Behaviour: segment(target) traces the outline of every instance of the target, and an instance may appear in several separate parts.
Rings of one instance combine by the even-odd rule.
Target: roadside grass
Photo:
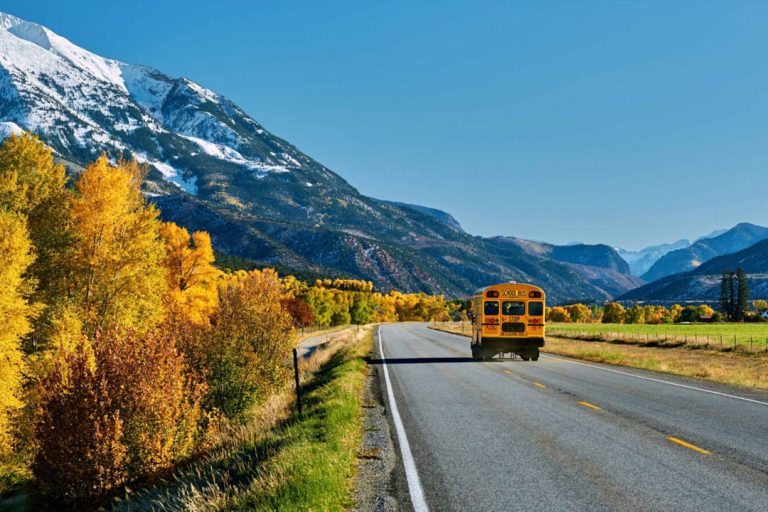
[[[263,511],[284,510],[342,510],[352,506],[351,497],[362,434],[362,400],[366,369],[365,357],[371,352],[371,329],[362,341],[353,346],[342,348],[321,368],[318,374],[305,388],[304,416],[288,422],[275,432],[274,440],[280,443],[281,449],[266,461],[260,474],[241,492],[234,495],[222,509]]]
[[[720,350],[719,347],[704,345],[689,346],[684,344],[680,345],[652,346],[611,341],[586,341],[552,336],[548,334],[543,352],[571,357],[589,361],[643,369],[682,376],[702,378],[718,382],[739,386],[760,389],[768,389],[768,352],[751,352],[741,349]],[[439,323],[431,326],[436,329],[463,335],[460,323]]]
[[[350,329],[336,333],[328,344],[301,363],[303,415],[295,414],[293,389],[288,387],[254,412],[250,422],[226,434],[217,447],[193,463],[179,470],[173,479],[152,488],[129,494],[122,502],[115,504],[114,509],[124,511],[153,510],[161,511],[314,510],[341,510],[350,507],[358,454],[362,437],[362,415],[363,391],[366,374],[365,358],[370,352],[372,344],[372,326],[357,330]]]

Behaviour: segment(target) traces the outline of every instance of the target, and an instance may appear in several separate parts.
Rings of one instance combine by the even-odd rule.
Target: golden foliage
[[[212,334],[213,338],[206,348],[211,403],[229,417],[236,417],[253,404],[266,398],[288,375],[285,363],[289,356],[294,340],[293,319],[280,302],[284,292],[277,274],[273,269],[245,271],[224,276],[219,282],[220,306],[214,318],[215,330]]]
[[[168,286],[164,301],[168,312],[173,315],[178,315],[196,324],[207,324],[218,303],[217,280],[221,272],[213,266],[214,255],[209,234],[205,232],[195,232],[190,236],[189,232],[173,223],[163,223],[159,231],[165,243],[165,255],[164,264],[167,275]]]
[[[68,228],[68,200],[70,193],[66,186],[68,180],[63,165],[54,163],[51,149],[45,146],[36,136],[24,133],[20,136],[11,136],[0,143],[0,207],[24,215],[28,219],[29,235],[37,256],[28,272],[38,280],[38,299],[48,302],[63,296],[63,283],[65,267],[62,263],[71,240]]]
[[[153,475],[171,468],[175,463],[191,454],[200,433],[201,408],[200,403],[204,390],[188,367],[185,358],[176,349],[173,338],[157,331],[150,331],[144,334],[118,329],[99,336],[91,345],[85,340],[72,351],[60,350],[44,382],[44,392],[35,433],[39,445],[33,466],[34,473],[41,487],[54,497],[70,501],[102,496],[130,480]]]
[[[546,320],[553,322],[570,322],[571,319],[569,311],[566,308],[557,306],[551,308],[547,308]]]
[[[112,167],[103,156],[84,170],[76,184],[76,195],[71,204],[72,225],[75,241],[72,258],[72,275],[70,292],[80,309],[85,331],[89,333],[116,325],[146,329],[161,320],[164,286],[166,277],[161,263],[164,255],[164,245],[159,235],[160,223],[157,218],[158,212],[154,207],[146,204],[139,189],[141,170],[135,162]]]
[[[11,417],[22,405],[19,398],[22,372],[24,363],[19,339],[30,331],[30,318],[37,309],[29,304],[25,297],[32,291],[23,275],[34,258],[24,219],[20,215],[0,210],[0,326],[0,351],[3,356],[0,360],[0,454],[7,454],[11,449],[12,442],[11,425]]]

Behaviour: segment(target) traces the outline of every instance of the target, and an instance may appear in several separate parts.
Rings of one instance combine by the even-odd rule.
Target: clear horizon
[[[768,103],[759,86],[768,76],[762,50],[768,42],[768,4],[745,2],[694,2],[404,3],[386,5],[330,3],[228,2],[226,11],[214,3],[86,2],[33,1],[22,3],[0,0],[0,10],[43,25],[101,56],[153,67],[170,75],[185,76],[233,100],[260,123],[346,179],[366,195],[439,208],[453,215],[469,233],[486,236],[505,235],[556,243],[603,243],[631,250],[700,236],[743,222],[768,225],[768,206],[755,191],[767,188],[765,140]],[[540,193],[544,208],[530,200]]]

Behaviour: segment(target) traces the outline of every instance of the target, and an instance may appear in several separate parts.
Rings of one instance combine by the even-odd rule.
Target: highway
[[[372,363],[377,369],[381,392],[401,462],[391,481],[402,510],[542,511],[615,510],[711,511],[768,510],[768,394],[639,370],[585,362],[544,354],[538,362],[515,360],[484,362],[471,360],[468,338],[429,329],[425,324],[384,324],[375,338]]]

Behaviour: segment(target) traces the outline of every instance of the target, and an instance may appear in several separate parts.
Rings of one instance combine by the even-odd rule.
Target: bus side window
[[[489,316],[494,316],[499,314],[499,305],[498,301],[484,301],[484,315]]]

